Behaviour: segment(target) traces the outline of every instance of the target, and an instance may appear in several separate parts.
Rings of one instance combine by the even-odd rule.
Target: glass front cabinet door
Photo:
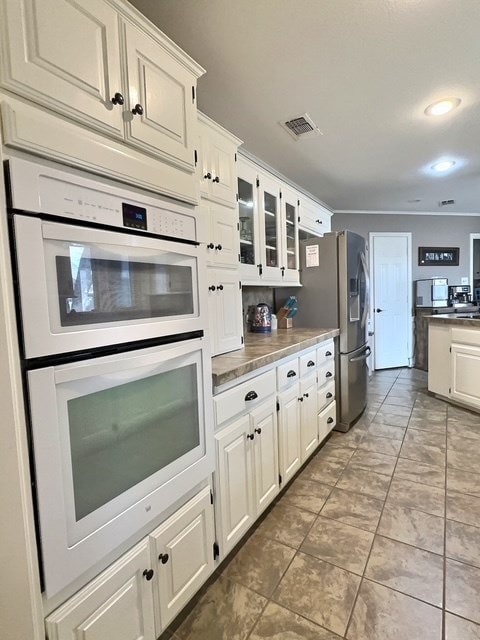
[[[299,198],[297,193],[290,189],[283,187],[281,201],[281,239],[282,243],[281,262],[281,275],[282,281],[290,283],[299,283],[299,269],[298,228],[298,218]]]
[[[257,184],[258,176],[256,168],[252,164],[239,157],[238,166],[238,198],[239,210],[239,232],[240,244],[239,248],[240,260],[240,273],[242,281],[254,281],[259,278],[260,248],[257,189]]]
[[[259,215],[261,230],[261,243],[262,249],[259,269],[262,280],[267,281],[279,282],[281,278],[281,257],[280,224],[281,183],[264,173],[259,173],[259,185],[258,189],[259,211]]]

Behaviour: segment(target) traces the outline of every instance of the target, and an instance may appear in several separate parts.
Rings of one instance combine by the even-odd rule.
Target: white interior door
[[[412,313],[411,290],[412,285],[411,266],[411,233],[386,233],[372,232],[370,236],[372,287],[372,299],[371,316],[373,324],[374,369],[410,366],[412,354]]]

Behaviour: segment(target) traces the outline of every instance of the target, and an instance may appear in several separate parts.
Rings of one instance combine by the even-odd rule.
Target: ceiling
[[[130,0],[133,4],[208,71],[198,83],[198,102],[200,109],[244,141],[243,147],[337,211],[480,212],[480,2],[476,0]],[[306,112],[324,134],[296,141],[278,123]],[[442,117],[425,116],[424,109],[433,101],[452,96],[461,98],[461,106]],[[454,169],[436,176],[430,167],[440,159],[456,160]],[[439,207],[439,200],[454,199],[456,204]]]

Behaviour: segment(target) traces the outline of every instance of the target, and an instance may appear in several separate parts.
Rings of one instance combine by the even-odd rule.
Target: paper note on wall
[[[306,267],[315,267],[319,266],[319,249],[318,245],[305,246],[306,254]]]

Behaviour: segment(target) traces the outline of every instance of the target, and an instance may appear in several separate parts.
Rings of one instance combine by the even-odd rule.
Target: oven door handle
[[[367,359],[371,353],[371,349],[368,345],[365,351],[362,355],[354,357],[349,359],[349,362],[357,362],[362,361]]]

